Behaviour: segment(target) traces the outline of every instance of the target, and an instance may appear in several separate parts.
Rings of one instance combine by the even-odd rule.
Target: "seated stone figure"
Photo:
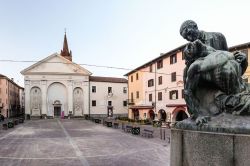
[[[185,99],[190,113],[195,119],[198,118],[197,124],[201,122],[199,121],[205,122],[204,118],[199,120],[199,116],[213,116],[227,110],[228,101],[230,106],[236,108],[240,101],[240,97],[235,97],[239,94],[246,91],[246,86],[243,82],[241,76],[244,72],[241,66],[240,60],[232,53],[225,51],[217,50],[207,45],[203,44],[200,40],[196,40],[196,41],[189,43],[184,51],[186,59],[192,59],[192,62],[187,69],[187,76],[185,82]],[[241,53],[241,60],[243,55]],[[241,112],[245,112],[242,109]]]

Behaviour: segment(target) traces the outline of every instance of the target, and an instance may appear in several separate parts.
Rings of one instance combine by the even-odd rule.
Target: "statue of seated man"
[[[241,77],[244,73],[248,65],[246,55],[240,52],[230,53],[229,54],[226,39],[223,34],[216,32],[207,32],[199,30],[197,24],[191,20],[187,20],[180,26],[180,33],[182,37],[191,42],[186,47],[184,51],[185,61],[186,59],[186,65],[183,76],[184,86],[184,97],[187,104],[188,110],[192,117],[196,120],[199,115],[207,114],[206,115],[210,114],[214,115],[220,113],[223,109],[225,105],[237,106],[235,96],[245,91],[246,87],[242,81]],[[211,108],[211,104],[217,104],[218,109]],[[213,111],[206,113],[204,113],[206,109]]]
[[[185,88],[185,99],[190,112],[196,118],[200,115],[204,115],[200,106],[200,101],[196,94],[196,92],[201,90],[201,86],[211,86],[218,90],[214,94],[214,103],[217,105],[221,112],[223,111],[232,113],[232,110],[229,108],[234,108],[234,114],[243,114],[249,112],[250,105],[244,106],[243,102],[246,101],[246,98],[250,98],[250,96],[247,90],[246,85],[243,81],[241,77],[242,73],[241,63],[234,54],[227,51],[216,50],[208,45],[203,44],[200,40],[196,40],[196,41],[189,43],[184,51],[186,58],[195,60],[190,65],[187,71],[186,81]],[[205,95],[211,93],[210,89],[208,89]]]

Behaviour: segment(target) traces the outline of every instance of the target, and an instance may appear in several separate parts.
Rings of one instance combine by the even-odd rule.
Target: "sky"
[[[246,0],[187,0],[111,0],[24,0],[0,0],[0,68],[0,73],[14,79],[19,85],[23,86],[24,79],[20,72],[34,63],[6,62],[1,61],[2,60],[35,61],[39,61],[56,52],[59,53],[63,46],[63,39],[66,27],[66,31],[69,47],[72,51],[74,63],[102,66],[106,66],[133,69],[169,51],[178,47],[187,42],[179,34],[180,25],[186,20],[191,19],[195,21],[198,25],[199,29],[211,32],[220,32],[224,34],[228,42],[228,46],[232,46],[245,43],[250,42],[250,15],[249,11],[250,1]],[[97,76],[122,77],[130,70],[121,70],[112,68],[84,66],[82,66]]]

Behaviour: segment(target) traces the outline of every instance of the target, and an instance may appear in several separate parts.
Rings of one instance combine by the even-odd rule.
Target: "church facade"
[[[91,110],[92,106],[91,93],[90,91],[91,87],[91,78],[94,78],[91,72],[73,62],[72,61],[72,54],[70,50],[69,52],[68,46],[66,34],[65,33],[64,40],[63,49],[60,54],[55,53],[40,61],[21,71],[21,74],[24,75],[25,87],[25,114],[32,117],[59,117],[63,116],[65,117],[72,116],[74,117],[91,116],[92,112]],[[121,112],[112,112],[112,115],[117,116],[121,115],[123,116],[127,114],[127,108],[123,104],[127,97],[127,95],[119,95],[115,98],[115,102],[122,103],[116,106],[117,108],[111,110],[118,110]],[[103,117],[108,116],[108,108],[110,108],[107,102],[107,107],[103,107],[105,110],[94,110],[95,117],[99,116]],[[126,87],[127,89],[127,80],[122,78],[119,80],[122,80],[119,85],[121,90]],[[116,80],[105,76],[105,80],[102,84],[107,84],[107,80],[111,81]],[[105,98],[105,94],[101,93],[97,93],[98,98]]]

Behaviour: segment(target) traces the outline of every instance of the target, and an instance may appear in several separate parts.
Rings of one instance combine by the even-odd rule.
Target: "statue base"
[[[248,117],[236,116],[228,114],[221,114],[216,117],[212,117],[210,122],[202,126],[196,126],[194,121],[187,119],[183,121],[178,123],[175,127],[171,129],[171,166],[198,166],[202,165],[221,166],[246,166],[250,165],[250,160],[249,156],[250,152],[250,118]]]

